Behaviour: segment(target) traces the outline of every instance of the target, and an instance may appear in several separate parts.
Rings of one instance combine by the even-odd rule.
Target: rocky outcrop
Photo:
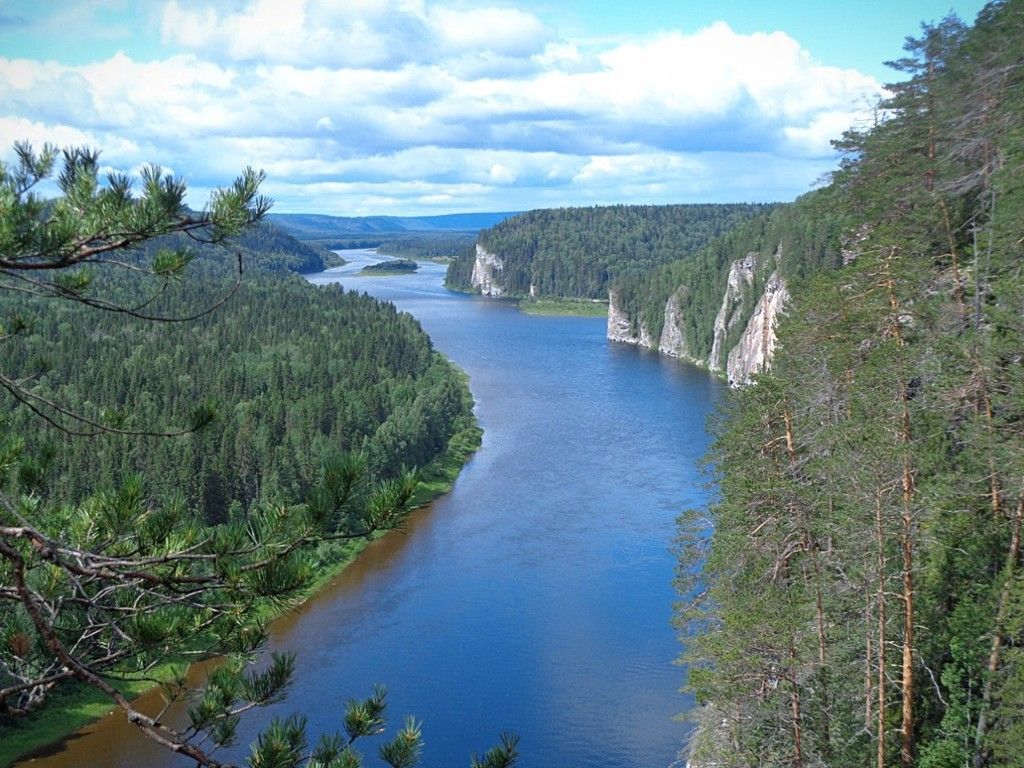
[[[861,252],[864,243],[871,234],[872,229],[869,224],[864,223],[851,232],[847,232],[841,237],[840,244],[841,251],[840,252],[842,265],[845,266],[856,260]]]
[[[607,320],[607,330],[606,335],[609,340],[616,342],[638,344],[640,339],[633,333],[631,320],[628,314],[619,305],[617,293],[609,292],[609,306]]]
[[[627,312],[620,307],[617,295],[613,291],[609,293],[609,302],[607,326],[607,339],[614,341],[633,344],[647,348],[653,348],[652,341],[649,334],[643,326],[637,323],[639,327],[635,329],[631,318]]]
[[[682,326],[683,319],[679,304],[679,291],[676,291],[669,299],[666,305],[663,325],[658,347],[659,352],[671,356],[686,359],[692,359],[692,354]]]
[[[720,308],[715,320],[712,349],[707,362],[710,369],[714,371],[721,371],[725,366],[726,351],[725,347],[730,332],[742,319],[740,311],[744,295],[749,291],[753,284],[757,258],[757,253],[748,253],[746,257],[736,261],[730,266],[726,288]]]
[[[696,725],[691,734],[683,755],[685,759],[685,768],[715,768],[733,762],[728,758],[737,756],[739,748],[736,737],[738,725],[712,704],[703,704],[696,707],[689,716]]]
[[[789,298],[787,287],[783,279],[776,270],[768,279],[746,327],[737,344],[727,353],[726,376],[730,384],[736,385],[748,382],[752,375],[766,369],[769,365],[777,340],[775,331],[779,317],[784,311]]]
[[[776,345],[776,328],[780,315],[784,313],[789,296],[786,284],[777,269],[768,278],[755,303],[753,293],[759,267],[759,254],[750,253],[730,265],[725,291],[714,323],[712,349],[707,358],[696,358],[686,335],[681,299],[687,287],[683,286],[671,295],[666,304],[661,336],[655,341],[640,320],[634,320],[620,305],[618,297],[614,291],[610,291],[607,333],[608,339],[654,349],[663,354],[684,359],[725,375],[730,384],[736,385],[748,382],[752,376],[768,367]],[[770,259],[778,266],[781,254],[777,251]],[[747,315],[753,302],[753,312]]]
[[[477,242],[475,259],[471,275],[471,283],[482,295],[493,296],[502,296],[505,290],[500,281],[500,275],[504,268],[504,264],[498,255],[488,252],[481,244]]]

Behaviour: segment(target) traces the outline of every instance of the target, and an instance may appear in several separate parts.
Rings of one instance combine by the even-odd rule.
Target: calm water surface
[[[286,702],[244,719],[239,741],[244,746],[272,716],[301,711],[308,716],[311,733],[340,729],[345,699],[369,695],[375,682],[388,684],[392,727],[409,713],[423,721],[425,768],[457,768],[495,742],[502,729],[520,734],[523,768],[663,768],[674,761],[687,729],[672,718],[691,704],[678,690],[682,672],[671,663],[680,650],[671,625],[674,519],[680,510],[706,500],[696,464],[706,447],[705,421],[723,386],[703,371],[604,339],[604,319],[527,316],[510,303],[451,293],[442,287],[444,268],[427,263],[413,276],[368,278],[354,275],[364,264],[381,259],[370,251],[344,252],[350,264],[308,278],[315,284],[336,283],[386,299],[417,317],[440,350],[468,372],[484,434],[483,447],[464,469],[452,493],[415,516],[406,532],[384,538],[298,614],[277,622],[271,647],[298,651],[297,679]],[[38,768],[172,768],[191,764],[154,747],[114,716],[69,739],[59,751],[26,763]],[[377,765],[375,742],[363,744],[368,765]],[[243,761],[248,748],[238,747],[228,757]]]

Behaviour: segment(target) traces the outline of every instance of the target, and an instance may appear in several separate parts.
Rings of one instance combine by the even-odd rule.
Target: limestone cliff
[[[753,284],[757,258],[757,253],[748,253],[746,257],[735,262],[730,266],[725,293],[714,324],[712,349],[707,362],[709,368],[714,371],[721,371],[725,368],[726,356],[728,352],[725,348],[730,331],[743,320],[741,310],[743,299]]]
[[[682,325],[684,320],[680,311],[679,298],[680,291],[676,291],[669,299],[666,305],[663,326],[658,348],[661,353],[675,357],[692,360],[693,356]]]
[[[609,294],[609,304],[607,326],[607,339],[614,341],[633,344],[650,349],[654,348],[650,334],[638,321],[636,329],[629,315],[619,304],[618,297],[612,290]]]
[[[748,382],[752,375],[769,367],[777,339],[775,330],[779,319],[790,297],[784,280],[776,270],[768,279],[745,329],[738,342],[728,353],[726,368],[726,376],[730,384],[736,385]]]
[[[498,255],[488,252],[481,244],[477,243],[475,251],[475,259],[471,275],[471,283],[482,295],[493,296],[502,296],[506,290],[500,283],[500,275],[504,268],[504,264]]]
[[[694,356],[692,343],[687,339],[681,300],[685,286],[678,289],[670,296],[666,304],[660,337],[655,342],[650,332],[641,322],[630,317],[622,306],[615,291],[610,291],[607,336],[611,340],[654,349],[663,354],[684,359],[725,375],[730,384],[737,385],[749,381],[752,375],[768,368],[776,343],[776,325],[789,299],[787,287],[777,268],[782,253],[778,251],[768,257],[751,253],[731,264],[719,310],[714,322],[711,353],[705,358]],[[758,274],[775,267],[756,298],[753,294]]]

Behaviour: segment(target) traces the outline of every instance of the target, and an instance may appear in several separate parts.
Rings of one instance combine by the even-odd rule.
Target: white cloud
[[[162,10],[163,39],[185,51],[144,63],[122,53],[84,67],[0,58],[0,141],[22,138],[101,146],[105,161],[131,167],[147,159],[179,168],[199,190],[231,179],[245,164],[267,169],[281,210],[346,204],[363,210],[368,199],[393,208],[450,205],[452,209],[508,208],[590,201],[711,199],[763,199],[752,185],[758,173],[785,178],[787,198],[803,190],[833,162],[828,143],[859,117],[880,90],[877,82],[859,73],[820,65],[785,33],[740,35],[721,22],[690,35],[670,31],[642,38],[596,44],[558,38],[529,13],[504,7],[404,0],[305,0],[289,4],[255,0],[227,5],[169,0]],[[762,186],[776,196],[782,187],[765,177]]]
[[[38,148],[48,142],[61,147],[68,146],[97,145],[97,135],[68,126],[60,125],[50,125],[18,117],[0,117],[0,145],[6,148],[18,141],[28,141]]]
[[[537,53],[542,49],[548,33],[537,18],[520,10],[507,8],[449,9],[442,6],[435,6],[427,18],[430,25],[438,34],[446,47],[455,50],[488,51],[510,56],[529,56]]]
[[[520,57],[532,55],[542,49],[548,34],[537,17],[516,9],[492,7],[456,8],[405,0],[377,0],[373,2],[322,0],[294,0],[286,4],[276,0],[254,0],[237,12],[225,12],[213,4],[201,7],[172,0],[165,5],[160,28],[164,40],[212,57],[238,61],[258,61],[304,65],[393,67],[439,54],[453,56],[468,52]]]

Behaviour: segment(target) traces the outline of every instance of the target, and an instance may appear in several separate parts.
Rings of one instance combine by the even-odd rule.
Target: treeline
[[[136,248],[138,257],[145,262],[160,250],[174,250],[186,252],[193,260],[193,271],[224,273],[236,271],[239,256],[246,271],[281,273],[311,273],[323,271],[336,257],[321,245],[302,243],[274,224],[264,221],[244,231],[229,242],[226,247],[213,247],[183,234],[167,235],[150,240]]]
[[[791,304],[771,371],[730,395],[717,423],[711,457],[721,493],[708,516],[697,511],[682,518],[680,538],[680,625],[698,725],[690,756],[696,766],[918,766],[922,768],[1017,766],[1024,754],[1024,581],[1020,547],[1024,521],[1024,111],[1024,1],[1008,0],[988,4],[970,29],[951,16],[907,41],[906,57],[893,63],[907,78],[891,88],[878,126],[843,137],[846,159],[823,195],[846,222],[846,259],[832,247],[823,262],[848,261],[837,269],[794,275]]]
[[[351,249],[375,249],[381,254],[416,260],[446,260],[453,259],[464,252],[476,240],[477,232],[397,232],[374,235],[359,234],[355,235],[340,235],[304,240],[302,244],[328,254],[323,259],[328,266],[339,260],[338,256],[329,251]]]
[[[463,254],[476,241],[477,232],[410,232],[390,235],[377,247],[379,253],[413,260],[454,259]]]
[[[507,295],[528,296],[533,285],[536,295],[584,298],[607,298],[609,283],[620,278],[645,274],[657,266],[691,254],[717,236],[773,206],[763,204],[703,204],[662,206],[619,206],[536,210],[517,215],[481,233],[478,242],[502,261],[501,281]],[[455,289],[470,290],[476,248],[470,248],[449,265],[445,283]]]
[[[57,500],[73,501],[139,472],[156,495],[179,491],[211,522],[221,522],[231,509],[245,510],[256,501],[303,499],[314,482],[322,460],[333,452],[365,452],[374,477],[392,476],[403,467],[422,467],[443,452],[452,435],[472,423],[470,395],[454,369],[436,352],[415,319],[371,298],[332,287],[315,288],[299,278],[251,276],[218,310],[188,324],[133,321],[71,302],[45,305],[4,295],[3,312],[28,327],[6,362],[7,373],[31,384],[31,392],[101,424],[129,431],[172,431],[189,423],[195,407],[210,404],[217,417],[196,434],[174,438],[107,435],[75,439],[47,425],[25,407],[13,408],[6,427],[11,433],[26,436],[30,455],[38,457],[32,489]],[[231,288],[229,280],[186,280],[148,309],[181,313],[215,305]],[[143,289],[132,279],[106,288],[106,294],[142,295]],[[43,409],[57,422],[76,427],[52,409]]]
[[[841,235],[845,230],[846,216],[834,207],[830,190],[821,190],[806,195],[793,204],[779,205],[737,225],[687,257],[663,264],[646,273],[623,276],[612,284],[617,306],[627,313],[636,331],[642,326],[654,340],[661,336],[668,299],[674,297],[692,358],[706,361],[712,349],[715,319],[723,301],[730,265],[752,254],[756,277],[750,286],[744,286],[741,304],[736,311],[738,317],[731,327],[734,337],[742,331],[769,274],[777,269],[788,282],[822,269],[837,267],[841,260]],[[722,348],[725,353],[735,344],[736,338],[729,338]]]

